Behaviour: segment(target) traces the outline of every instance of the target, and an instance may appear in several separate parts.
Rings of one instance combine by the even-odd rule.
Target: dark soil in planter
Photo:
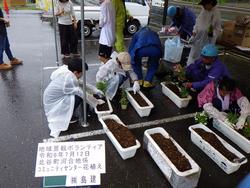
[[[171,83],[165,83],[166,88],[167,87],[178,96],[181,98],[180,96],[180,92],[178,87],[175,85]]]
[[[166,138],[161,134],[159,133],[154,133],[156,134],[151,134],[151,136],[157,144],[165,154],[171,161],[176,167],[179,171],[183,172],[191,169],[192,168],[191,165],[188,160],[178,149],[170,139]]]
[[[134,98],[139,105],[140,106],[142,107],[149,106],[147,102],[142,98],[140,94],[136,93],[135,95],[133,91],[129,91],[130,95]]]
[[[243,133],[243,129],[241,129],[237,131],[239,132],[239,133],[247,139],[250,140],[250,135],[246,135]]]
[[[105,101],[105,103],[100,105],[97,105],[97,110],[100,111],[109,111],[110,110],[106,99],[105,97],[103,98],[99,98],[101,97],[94,96],[95,98],[100,99],[104,101]]]
[[[225,157],[232,162],[235,160],[233,159],[238,159],[238,157],[233,153],[228,150],[214,134],[206,131],[200,128],[194,128],[196,129],[192,129],[197,133],[206,141],[218,151]]]
[[[127,148],[136,145],[136,141],[135,137],[127,127],[125,127],[121,124],[112,119],[107,119],[103,121],[106,123],[106,124],[108,128],[112,133],[117,140],[123,148]]]

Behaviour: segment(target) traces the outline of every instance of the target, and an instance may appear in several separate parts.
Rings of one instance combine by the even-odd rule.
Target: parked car
[[[140,27],[142,27],[148,25],[150,8],[146,0],[125,0],[126,9],[127,9],[133,18],[132,20],[128,20],[125,30],[128,34],[132,35],[138,31]],[[87,3],[84,7],[84,31],[85,37],[89,37],[95,29],[97,24],[98,24],[99,20],[100,11],[99,0],[94,0],[92,1]],[[74,4],[74,9],[76,14],[76,18],[79,20],[78,23],[78,36],[81,36],[80,30],[81,22],[81,0],[72,0],[72,1],[75,5]]]

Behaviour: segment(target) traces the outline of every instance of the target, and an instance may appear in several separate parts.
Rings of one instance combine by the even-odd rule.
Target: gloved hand
[[[208,114],[210,118],[214,118],[219,119],[222,121],[225,121],[227,117],[226,118],[226,113],[221,112],[214,107],[213,107],[212,103],[207,103],[203,105],[203,107],[204,111]]]
[[[250,104],[247,98],[246,97],[242,97],[238,99],[237,102],[238,106],[239,106],[241,110],[240,114],[245,116],[250,115]]]
[[[104,96],[104,94],[101,90],[97,89],[95,90],[95,94],[96,94],[100,96]]]
[[[227,117],[226,113],[220,112],[218,114],[218,119],[222,120],[220,121],[224,121],[228,118]]]
[[[235,129],[238,130],[243,128],[244,127],[247,116],[248,115],[241,114],[243,115],[240,115],[239,119],[238,117],[238,122],[236,124]]]
[[[192,44],[194,41],[195,37],[193,36],[191,36],[188,41],[188,44]]]
[[[138,81],[135,81],[133,85],[133,90],[135,95],[136,93],[137,92],[140,90],[140,86]]]
[[[195,36],[192,35],[189,39],[188,42],[188,44],[190,44],[194,43],[195,39]]]
[[[101,105],[105,103],[106,102],[100,99],[98,99],[97,102],[98,105]]]
[[[192,87],[192,83],[190,82],[187,82],[183,83],[183,86],[188,89],[191,89]]]

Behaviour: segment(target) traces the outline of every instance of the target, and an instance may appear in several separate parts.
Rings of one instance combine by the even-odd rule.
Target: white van
[[[125,0],[125,2],[126,8],[134,19],[127,22],[126,26],[125,30],[126,29],[127,33],[131,34],[132,35],[138,31],[140,27],[142,27],[148,25],[150,12],[150,8],[146,0]],[[90,1],[87,1],[87,3],[85,3],[84,10],[85,12],[84,17],[85,21],[84,23],[85,27],[84,29],[85,37],[87,37],[91,35],[93,30],[94,30],[97,23],[98,23],[100,11],[99,0],[94,0]],[[81,20],[81,0],[71,0],[75,5],[74,4],[74,8],[76,15],[76,19]],[[80,36],[80,28],[78,31],[78,35]],[[79,20],[78,25],[79,26],[80,26],[80,22]]]

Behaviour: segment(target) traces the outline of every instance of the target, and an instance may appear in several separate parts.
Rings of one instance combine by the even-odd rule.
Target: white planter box
[[[127,148],[123,148],[117,140],[112,133],[108,128],[104,121],[104,120],[108,119],[112,119],[121,124],[125,127],[126,127],[122,121],[120,120],[118,116],[112,114],[112,115],[101,116],[99,119],[99,120],[101,123],[105,132],[117,150],[122,158],[122,159],[126,160],[125,159],[131,158],[135,155],[136,151],[140,146],[140,143],[137,139],[136,141],[136,145]]]
[[[148,106],[143,107],[139,106],[139,105],[134,98],[130,95],[129,91],[132,91],[132,88],[130,88],[126,90],[127,96],[128,99],[131,104],[137,112],[138,113],[140,117],[149,116],[149,115],[151,111],[151,110],[154,106],[144,94],[140,91],[137,93],[147,102]]]
[[[98,118],[105,115],[111,114],[113,111],[112,105],[111,104],[108,98],[106,96],[106,100],[108,104],[109,108],[109,110],[105,111],[98,111],[97,107],[95,107],[95,110],[94,108],[96,115],[97,113]]]
[[[220,120],[214,118],[213,121],[213,125],[217,130],[221,132],[232,141],[236,144],[244,151],[247,153],[250,153],[250,140],[249,140],[235,130],[231,127],[227,123]]]
[[[203,124],[197,124],[189,127],[189,129],[191,132],[191,138],[192,142],[196,145],[202,150],[223,170],[228,174],[232,173],[238,170],[242,164],[246,163],[248,161],[247,160],[244,155],[243,155],[238,151],[221,138]],[[207,142],[199,135],[192,129],[201,128],[206,131],[215,134],[220,141],[221,141],[225,148],[226,148],[231,152],[233,153],[240,159],[239,162],[232,162],[230,161],[219,152],[212,146]]]
[[[169,135],[163,128],[159,127],[155,128],[149,129],[144,132],[144,137],[143,139],[144,143],[144,147],[149,153],[170,183],[174,188],[192,188],[197,186],[200,174],[201,169],[200,168],[195,162],[178,144],[173,138],[169,136]],[[175,166],[169,159],[156,143],[150,135],[155,133],[159,133],[163,135],[164,137],[168,138],[172,139],[171,140],[182,154],[188,159],[190,163],[192,168],[189,170],[182,172],[179,171]]]
[[[164,95],[165,95],[180,108],[184,108],[188,106],[189,102],[192,98],[189,94],[189,96],[185,98],[181,98],[178,96],[165,85],[165,82],[161,82],[162,87],[162,91]]]

